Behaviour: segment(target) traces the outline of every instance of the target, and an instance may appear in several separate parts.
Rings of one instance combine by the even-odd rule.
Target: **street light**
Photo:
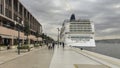
[[[58,38],[57,43],[58,41],[58,48],[59,46],[59,33],[60,29],[58,28],[57,27],[58,33]]]
[[[20,47],[20,24],[15,21],[15,24],[18,30],[18,54],[20,54],[20,48],[19,50]],[[17,21],[20,22],[20,18],[18,17],[17,16]],[[21,25],[23,25],[23,21],[21,21],[22,24]]]

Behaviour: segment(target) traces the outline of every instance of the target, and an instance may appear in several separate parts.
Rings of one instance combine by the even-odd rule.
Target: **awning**
[[[2,39],[3,38],[12,38],[12,36],[6,35],[0,35]]]
[[[12,38],[17,39],[18,39],[18,36],[15,36]],[[20,39],[26,39],[26,37],[20,37]]]
[[[36,38],[35,41],[42,41],[42,38],[38,37],[40,38]]]
[[[37,39],[40,41],[42,41],[42,38],[40,37]]]
[[[16,36],[5,35],[1,35],[0,33],[0,37],[2,38],[13,39],[18,39],[18,37]],[[21,37],[20,37],[20,39],[27,39],[24,37],[25,38]]]

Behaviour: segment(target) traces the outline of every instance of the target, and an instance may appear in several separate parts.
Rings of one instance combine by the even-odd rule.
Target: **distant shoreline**
[[[95,40],[95,42],[96,42],[99,43],[97,42],[106,43],[120,43],[120,39],[104,39],[102,40]]]

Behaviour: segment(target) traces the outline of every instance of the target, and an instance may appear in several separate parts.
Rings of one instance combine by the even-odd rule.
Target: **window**
[[[12,0],[5,0],[5,3],[10,6],[12,6]]]
[[[10,10],[7,8],[5,8],[6,12],[5,10],[5,15],[10,18],[12,18],[12,14],[11,10]]]
[[[22,14],[23,10],[23,7],[21,3],[19,3],[19,13],[22,17],[23,16],[23,12]]]
[[[0,4],[0,11],[1,15],[2,13],[3,8],[2,10],[2,4]]]
[[[71,36],[71,40],[84,41],[88,41],[93,37],[85,36]]]
[[[18,11],[18,1],[16,0],[14,0],[14,10],[17,11]]]
[[[4,0],[0,0],[0,14],[4,13],[3,12],[3,6],[2,1]]]
[[[70,32],[88,32],[93,31],[91,29],[91,25],[85,22],[86,23],[71,23],[69,27],[70,27]]]

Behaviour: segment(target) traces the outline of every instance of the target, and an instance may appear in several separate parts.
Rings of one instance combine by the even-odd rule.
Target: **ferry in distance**
[[[93,22],[92,22],[88,19],[77,19],[76,21],[75,16],[76,15],[72,14],[70,20],[65,20],[62,25],[62,27],[60,33],[60,42],[65,43],[65,45],[70,46],[85,47],[95,47],[96,46],[95,43],[94,34],[95,30],[94,32],[94,26]]]

